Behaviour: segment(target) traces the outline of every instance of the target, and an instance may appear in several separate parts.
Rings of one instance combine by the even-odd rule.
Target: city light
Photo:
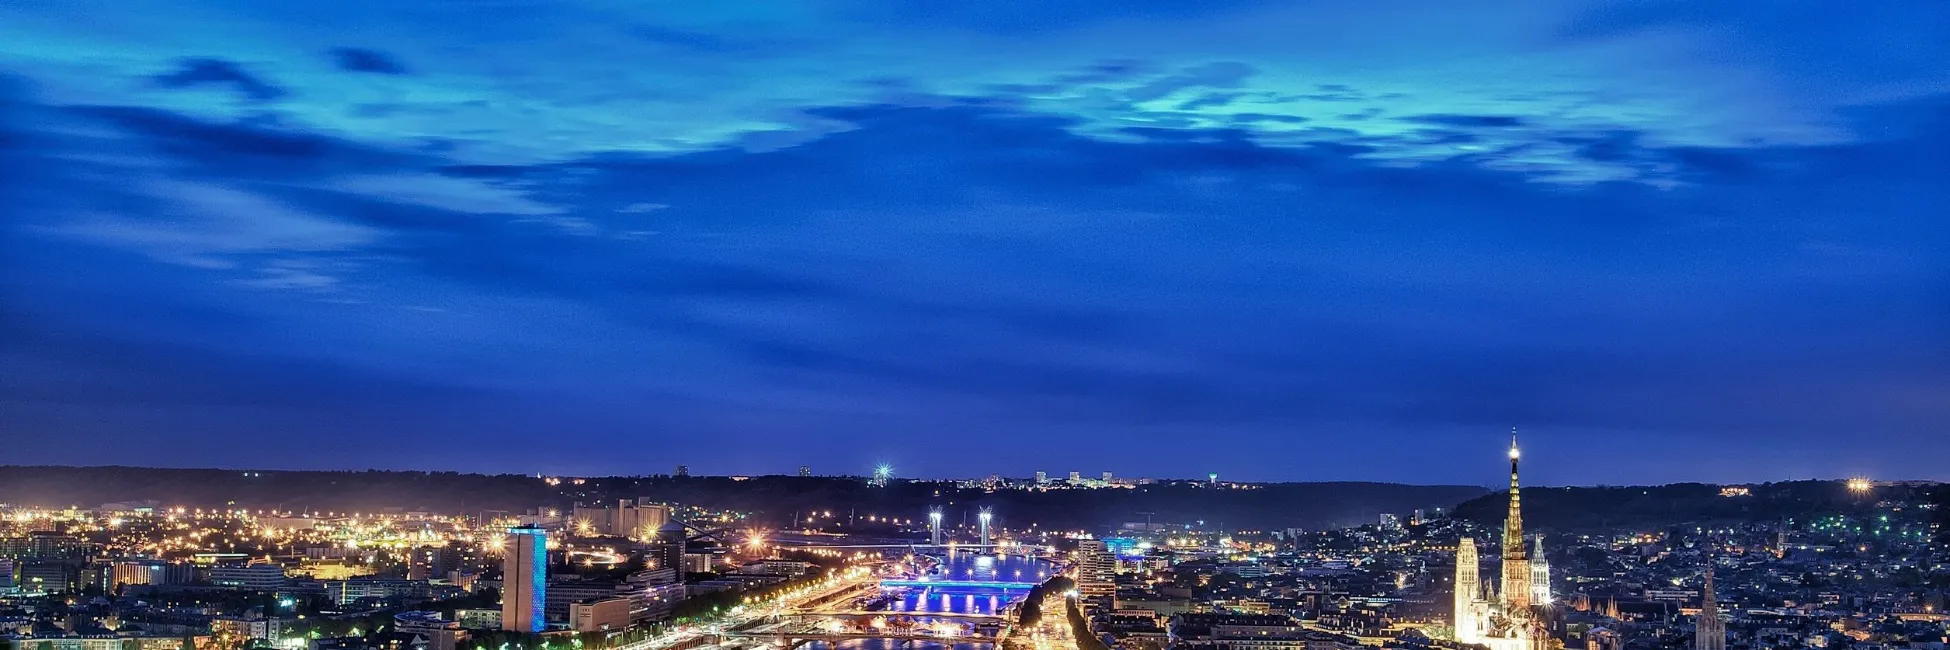
[[[761,551],[765,548],[766,538],[762,531],[755,529],[749,529],[746,534],[745,545],[748,550],[755,552]]]

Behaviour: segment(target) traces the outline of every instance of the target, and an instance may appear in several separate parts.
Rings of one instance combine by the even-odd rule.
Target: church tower
[[[1544,537],[1540,534],[1534,537],[1534,544],[1530,555],[1532,603],[1536,605],[1545,606],[1553,604],[1554,597],[1551,591],[1549,565],[1542,547]]]
[[[1472,537],[1459,540],[1456,558],[1456,570],[1454,580],[1453,626],[1456,640],[1463,643],[1476,643],[1478,625],[1475,616],[1475,606],[1480,590],[1479,566],[1476,546]]]
[[[1694,650],[1725,650],[1726,635],[1725,622],[1720,619],[1714,587],[1713,570],[1710,565],[1705,572],[1701,610],[1697,618]]]
[[[1518,469],[1520,455],[1514,429],[1508,454],[1511,463],[1508,508],[1502,543],[1503,554],[1502,573],[1502,605],[1506,611],[1519,611],[1528,609],[1532,601],[1532,576],[1521,517],[1521,502]]]
[[[1549,597],[1533,592],[1534,585],[1541,584],[1548,590],[1547,567],[1543,579],[1533,579],[1536,575],[1522,526],[1518,468],[1520,455],[1513,432],[1508,455],[1511,463],[1509,507],[1503,534],[1500,594],[1491,589],[1490,581],[1479,576],[1477,547],[1473,539],[1460,539],[1457,550],[1456,598],[1454,616],[1456,640],[1463,643],[1486,646],[1490,650],[1548,650],[1552,641],[1540,608]],[[1480,586],[1481,596],[1466,598],[1471,586]]]

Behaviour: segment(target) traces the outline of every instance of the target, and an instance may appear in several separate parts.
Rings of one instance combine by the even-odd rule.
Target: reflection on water
[[[1004,589],[981,587],[906,589],[898,599],[887,604],[884,611],[922,614],[933,612],[993,614],[1001,612],[1028,594],[1026,589]],[[951,553],[931,578],[938,580],[955,580],[1039,583],[1048,578],[1049,564],[1039,559],[1016,556],[994,556],[965,551]],[[929,641],[901,641],[885,639],[843,641],[836,647],[823,642],[814,642],[800,647],[809,650],[992,650],[992,643],[952,643]],[[920,621],[929,620],[924,616],[917,616]]]
[[[994,644],[986,643],[957,643],[953,644],[925,641],[916,641],[906,642],[888,639],[846,640],[837,645],[839,650],[991,650]],[[799,647],[812,650],[833,650],[833,645],[822,642],[812,642]]]

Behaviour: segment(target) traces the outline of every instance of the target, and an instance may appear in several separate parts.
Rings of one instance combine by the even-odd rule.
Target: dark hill
[[[1677,525],[1777,521],[1785,519],[1806,520],[1817,515],[1868,512],[1880,500],[1928,499],[1927,487],[1879,486],[1871,497],[1849,492],[1844,481],[1815,481],[1811,480],[1744,485],[1750,494],[1739,496],[1721,496],[1722,486],[1690,483],[1659,486],[1550,488],[1525,486],[1522,491],[1525,525],[1537,529],[1563,532],[1626,529],[1648,529]],[[1487,527],[1500,526],[1507,510],[1507,490],[1473,499],[1458,506],[1455,515]]]
[[[1231,529],[1319,528],[1373,522],[1378,514],[1449,507],[1487,492],[1474,486],[1420,486],[1360,482],[1256,484],[1249,489],[1218,489],[1185,484],[1161,484],[1132,489],[1026,491],[962,489],[949,482],[899,482],[877,489],[856,478],[763,476],[740,480],[724,477],[603,477],[552,485],[531,476],[395,471],[308,471],[0,466],[0,502],[50,507],[96,507],[104,503],[155,500],[169,506],[332,511],[422,510],[449,513],[473,513],[485,510],[527,511],[640,497],[689,505],[754,512],[763,520],[781,523],[798,511],[829,510],[919,518],[930,505],[943,505],[952,523],[981,506],[991,506],[1007,525],[1037,524],[1045,528],[1092,529],[1128,521],[1185,522],[1205,521]]]

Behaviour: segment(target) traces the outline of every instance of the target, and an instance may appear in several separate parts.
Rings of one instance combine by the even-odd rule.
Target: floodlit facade
[[[1514,434],[1508,454],[1511,464],[1509,500],[1502,542],[1501,584],[1495,596],[1486,584],[1481,586],[1475,541],[1467,538],[1459,541],[1453,621],[1456,641],[1484,645],[1493,650],[1546,650],[1549,641],[1539,609],[1548,606],[1548,567],[1542,570],[1541,593],[1538,589],[1540,575],[1526,546],[1522,525],[1518,467],[1520,453]]]

